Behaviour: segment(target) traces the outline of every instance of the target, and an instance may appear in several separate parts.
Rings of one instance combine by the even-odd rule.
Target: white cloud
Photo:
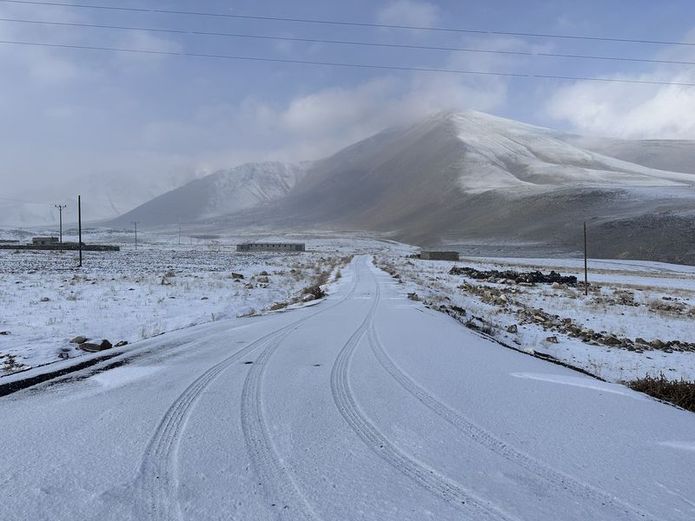
[[[206,82],[216,81],[216,77],[184,77],[190,88],[173,90],[201,94],[184,98],[174,111],[170,107],[178,102],[161,80],[160,71],[175,63],[147,57],[46,49],[38,49],[35,56],[29,48],[3,54],[0,47],[0,62],[15,75],[12,82],[0,82],[0,106],[6,118],[0,132],[9,136],[0,146],[0,154],[7,158],[0,167],[0,182],[11,195],[40,199],[71,195],[76,185],[88,187],[92,193],[108,193],[120,209],[140,203],[151,196],[200,175],[248,161],[319,159],[392,125],[405,123],[441,110],[499,110],[506,101],[508,79],[419,72],[377,75],[354,84],[320,88],[294,83],[286,88],[304,90],[284,103],[270,96],[262,97],[240,90],[206,98]],[[439,55],[441,67],[482,70],[523,67],[523,61],[504,56],[457,53]],[[177,50],[179,46],[145,33],[111,33],[105,46]],[[513,39],[485,40],[485,47],[505,49],[526,48],[526,44]],[[59,41],[81,43],[87,37],[65,33],[55,37]],[[418,16],[417,25],[436,22],[432,12],[426,10]],[[19,31],[10,38],[40,39],[40,34]],[[172,68],[166,79],[180,81],[180,69]],[[46,67],[44,75],[56,78],[54,82],[39,78],[36,71]],[[467,39],[465,46],[484,44]],[[155,87],[162,87],[161,104]]]
[[[695,121],[690,115],[695,113],[695,87],[661,86],[640,86],[616,84],[599,84],[591,82],[580,82],[574,85],[560,89],[552,98],[548,104],[547,109],[550,116],[558,120],[569,122],[578,132],[627,138],[648,138],[695,139]],[[679,75],[668,79],[672,81],[684,81],[695,82],[695,75]],[[645,78],[651,78],[656,76],[641,76]]]
[[[440,16],[438,6],[429,2],[414,0],[393,0],[377,12],[377,19],[379,23],[391,25],[403,25],[412,26],[431,27],[435,26]]]
[[[545,109],[552,118],[569,123],[578,132],[583,133],[630,138],[695,139],[695,120],[689,116],[695,112],[695,87],[668,85],[643,85],[619,83],[604,83],[592,81],[579,81],[570,85],[559,88],[549,100]],[[614,79],[679,83],[695,83],[695,71],[689,67],[663,65],[646,72],[629,75],[612,75]],[[672,48],[658,55],[656,58],[695,61],[695,51],[689,48],[681,49]],[[692,42],[695,32],[685,37]]]

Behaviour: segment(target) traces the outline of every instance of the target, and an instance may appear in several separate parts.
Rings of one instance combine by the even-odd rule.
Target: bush
[[[302,292],[302,294],[309,294],[313,295],[315,299],[319,299],[325,297],[326,295],[325,291],[322,289],[320,285],[311,285],[313,286],[306,287]]]
[[[684,379],[676,381],[668,380],[662,373],[657,377],[648,376],[627,383],[629,387],[634,390],[639,391],[654,397],[674,404],[684,409],[695,412],[695,381],[688,381]]]

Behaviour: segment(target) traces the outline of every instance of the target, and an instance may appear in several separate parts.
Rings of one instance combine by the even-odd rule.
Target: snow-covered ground
[[[416,249],[399,243],[375,240],[360,235],[289,237],[307,243],[308,252],[301,254],[235,254],[234,245],[253,238],[208,234],[184,234],[179,245],[178,229],[162,233],[140,233],[137,251],[132,243],[132,234],[127,231],[90,230],[85,239],[90,243],[117,243],[123,248],[117,253],[86,253],[82,269],[76,268],[76,253],[0,250],[0,376],[85,354],[68,341],[79,334],[98,341],[133,343],[182,328],[248,314],[263,313],[297,299],[322,271],[332,271],[347,255],[376,252],[380,263],[394,266],[409,289],[437,309],[443,305],[467,310],[460,320],[494,335],[501,342],[523,350],[547,354],[613,382],[662,373],[670,379],[695,379],[695,353],[690,349],[634,344],[634,348],[591,342],[569,334],[537,317],[571,320],[572,326],[620,339],[695,343],[695,267],[625,260],[590,260],[591,291],[587,299],[579,287],[555,288],[549,285],[526,286],[490,283],[448,273],[452,266],[470,266],[479,269],[552,270],[582,277],[582,259],[463,258],[459,263],[421,261],[405,257]],[[283,240],[287,237],[267,235],[262,240]],[[233,273],[243,274],[243,279],[234,278]]]
[[[587,298],[580,287],[555,287],[545,284],[531,286],[475,280],[465,276],[448,274],[452,266],[468,266],[479,270],[558,271],[583,279],[583,260],[576,259],[465,258],[456,263],[409,259],[402,255],[381,256],[380,264],[392,266],[411,291],[437,308],[442,306],[463,308],[467,312],[459,318],[472,326],[485,331],[504,343],[523,350],[547,354],[610,381],[628,381],[647,375],[655,376],[662,373],[669,379],[695,379],[695,351],[690,347],[659,346],[659,342],[679,341],[685,344],[695,344],[695,267],[649,262],[613,260],[590,260],[590,292]],[[581,336],[564,333],[568,326],[599,334],[617,345],[604,345],[603,340],[589,343]],[[642,340],[631,346],[618,344],[617,340]]]
[[[235,520],[494,521],[691,521],[695,516],[695,416],[617,384],[603,382],[503,347],[407,297],[407,287],[372,266],[368,256],[355,257],[323,302],[291,312],[222,320],[143,341],[116,359],[0,398],[0,414],[9,427],[0,429],[0,517],[3,521],[96,519],[126,521],[231,519]]]
[[[180,246],[176,235],[140,233],[139,246],[136,250],[127,234],[97,232],[86,235],[86,242],[119,243],[123,246],[120,252],[85,252],[83,268],[77,268],[77,252],[0,250],[0,376],[85,354],[69,340],[80,335],[98,343],[107,338],[112,344],[122,341],[133,343],[171,331],[221,319],[262,312],[297,298],[324,271],[332,272],[345,256],[368,249],[372,251],[389,247],[387,243],[356,239],[312,239],[307,241],[307,252],[299,254],[236,254],[234,245],[250,237],[185,238]],[[232,273],[242,274],[244,279],[235,278]]]

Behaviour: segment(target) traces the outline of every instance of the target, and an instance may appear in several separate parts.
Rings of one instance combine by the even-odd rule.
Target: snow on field
[[[0,376],[84,354],[69,340],[80,335],[98,343],[104,338],[115,344],[120,341],[131,343],[190,326],[237,316],[258,313],[301,296],[302,290],[311,284],[322,271],[332,271],[348,253],[385,248],[387,243],[331,238],[307,241],[308,252],[300,254],[238,254],[233,250],[238,238],[184,240],[181,246],[175,238],[151,234],[141,234],[139,249],[127,244],[118,252],[85,252],[83,267],[77,268],[77,252],[0,250],[0,365]],[[120,235],[99,232],[90,236],[87,242],[118,242],[123,239]]]
[[[448,274],[452,266],[466,266],[481,270],[548,271],[552,269],[582,279],[583,260],[574,259],[463,258],[459,263],[409,259],[402,255],[380,256],[380,265],[391,266],[408,286],[410,291],[436,308],[440,306],[466,310],[458,318],[469,326],[484,331],[506,344],[525,351],[545,354],[611,381],[628,381],[647,375],[655,376],[662,373],[669,379],[695,379],[695,302],[695,268],[654,262],[590,260],[590,293],[585,297],[582,288],[543,284],[529,286],[472,279],[466,276]],[[601,336],[598,342],[587,338],[593,333]]]

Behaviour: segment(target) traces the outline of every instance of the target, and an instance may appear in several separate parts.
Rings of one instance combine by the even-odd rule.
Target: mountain
[[[151,202],[130,213],[151,224],[174,223],[175,208],[194,199],[196,208],[206,209],[188,214],[202,221],[236,227],[263,227],[271,229],[360,229],[386,233],[395,238],[425,245],[479,242],[546,244],[573,251],[580,247],[582,222],[590,222],[592,255],[618,257],[625,256],[695,262],[695,251],[687,245],[695,232],[693,212],[695,205],[695,174],[657,169],[652,166],[676,165],[674,157],[658,158],[660,149],[667,155],[673,149],[663,142],[650,148],[650,153],[637,157],[639,148],[620,142],[583,141],[578,137],[476,112],[437,114],[411,125],[388,129],[301,169],[301,175],[275,198],[257,198],[242,207],[235,198],[246,201],[246,190],[274,189],[276,181],[274,171],[262,178],[253,175],[248,189],[244,183],[232,183],[226,199],[235,204],[221,204],[215,190],[199,189],[194,182]],[[679,141],[682,159],[695,148]],[[200,179],[203,186],[211,186],[211,178]]]
[[[687,140],[629,140],[600,137],[574,136],[565,136],[566,141],[595,152],[652,168],[677,172],[684,172],[695,174],[695,142]]]
[[[222,170],[193,181],[157,197],[115,219],[111,224],[120,225],[136,221],[146,225],[161,225],[182,222],[193,222],[208,218],[235,213],[274,201],[285,196],[306,173],[309,163],[299,164],[292,164],[277,162],[248,163],[228,170]]]

